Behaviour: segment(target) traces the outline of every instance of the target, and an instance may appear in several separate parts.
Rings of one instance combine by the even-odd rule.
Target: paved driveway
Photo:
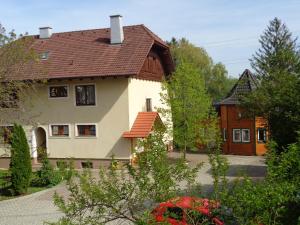
[[[247,175],[255,180],[260,180],[264,178],[266,174],[265,158],[261,156],[246,156],[228,155],[224,155],[227,159],[229,163],[229,169],[227,175],[229,181],[234,179],[241,175]],[[201,183],[203,192],[211,192],[212,188],[213,179],[211,175],[211,170],[207,154],[195,154],[189,153],[186,157],[189,164],[194,165],[201,162],[204,163],[203,166],[198,173],[198,181]],[[176,152],[172,152],[169,154],[171,158],[176,158],[180,157],[180,153]]]
[[[67,191],[64,185],[59,185],[59,186],[30,195],[0,202],[0,225],[42,225],[44,221],[56,221],[62,215],[52,203],[52,197],[55,191],[62,195],[66,195]],[[230,164],[228,176],[229,180],[235,178],[239,173],[244,172],[255,179],[261,179],[265,176],[266,170],[263,157],[253,156],[226,156]],[[187,154],[187,160],[193,165],[199,162],[204,162],[204,167],[199,171],[198,178],[202,185],[204,190],[209,191],[212,186],[212,179],[210,173],[210,169],[207,155],[203,154]],[[170,153],[170,157],[176,158],[180,157],[179,153],[173,152]],[[119,220],[116,224],[126,224]]]

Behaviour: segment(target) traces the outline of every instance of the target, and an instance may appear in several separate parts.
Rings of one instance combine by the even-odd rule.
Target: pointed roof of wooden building
[[[216,104],[219,105],[232,105],[239,104],[239,99],[242,94],[253,91],[254,90],[257,88],[258,82],[256,78],[250,71],[251,70],[246,69],[242,74],[237,82],[233,87],[225,99]]]

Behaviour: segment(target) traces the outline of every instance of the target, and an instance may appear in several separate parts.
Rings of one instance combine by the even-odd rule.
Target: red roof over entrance
[[[148,137],[148,136],[152,130],[155,122],[157,119],[161,120],[159,114],[156,112],[139,112],[133,125],[130,131],[124,132],[123,135],[124,138],[144,138]]]

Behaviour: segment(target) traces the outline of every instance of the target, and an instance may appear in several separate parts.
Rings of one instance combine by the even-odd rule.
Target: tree
[[[296,142],[297,138],[297,133],[300,129],[300,56],[296,41],[292,36],[285,24],[281,22],[278,18],[272,20],[260,39],[261,48],[256,52],[251,61],[252,66],[259,81],[259,86],[256,91],[249,94],[242,99],[242,104],[248,109],[250,114],[261,115],[268,118],[271,138],[275,140],[281,149],[292,143]]]
[[[191,63],[198,70],[199,74],[205,82],[205,88],[207,89],[208,93],[214,102],[218,101],[225,97],[231,88],[234,83],[237,80],[228,76],[225,66],[221,63],[214,64],[212,59],[205,50],[205,48],[197,47],[184,38],[177,40],[173,38],[168,44],[170,45],[172,55],[174,59],[176,65],[180,64],[181,60],[185,60],[185,62]]]
[[[32,87],[32,82],[24,82],[22,76],[24,68],[30,69],[33,65],[36,60],[37,60],[37,56],[34,51],[30,48],[33,38],[20,35],[19,37],[12,31],[7,33],[4,27],[0,23],[0,112],[3,111],[7,112],[7,109],[14,108],[14,112],[22,109],[21,105],[22,101],[22,97],[25,97],[25,93],[24,90]],[[19,117],[12,113],[6,113],[1,116],[0,122],[11,122],[12,117]],[[9,121],[2,121],[4,120],[11,120]]]
[[[165,84],[168,95],[163,97],[164,102],[169,105],[171,109],[173,132],[173,136],[175,143],[183,153],[183,157],[185,160],[187,149],[195,149],[198,143],[206,144],[214,138],[214,135],[209,135],[207,134],[215,133],[216,129],[215,117],[213,112],[211,100],[206,91],[203,77],[194,65],[181,60],[181,62],[177,65],[175,73],[171,77]]]
[[[53,224],[103,224],[120,219],[137,224],[147,224],[151,218],[149,214],[152,207],[155,203],[167,200],[177,195],[180,190],[180,183],[187,183],[189,186],[193,184],[199,167],[189,168],[182,159],[174,163],[169,163],[165,145],[163,141],[164,133],[161,129],[155,129],[149,137],[139,143],[145,150],[138,155],[137,165],[127,165],[119,169],[115,166],[111,166],[108,168],[101,167],[99,173],[99,178],[95,178],[89,169],[73,178],[68,183],[68,189],[71,194],[67,201],[56,194],[55,199],[55,203],[65,215],[61,218],[59,222]],[[112,161],[111,165],[116,165],[116,161]]]
[[[11,177],[12,188],[15,194],[21,194],[26,193],[30,183],[32,170],[31,160],[29,148],[25,133],[21,125],[15,124],[13,130],[11,141],[11,161],[10,165]]]

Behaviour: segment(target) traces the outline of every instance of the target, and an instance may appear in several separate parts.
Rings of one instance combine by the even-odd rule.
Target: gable
[[[239,99],[242,94],[254,91],[256,88],[258,84],[256,79],[248,69],[246,69],[242,74],[236,84],[234,85],[229,94],[225,99],[218,103],[216,104],[219,105],[232,105],[239,104]]]
[[[153,50],[151,50],[149,54],[147,56],[145,60],[142,68],[140,72],[137,77],[137,78],[141,79],[150,80],[161,81],[163,78],[165,74],[162,61],[159,55]]]

